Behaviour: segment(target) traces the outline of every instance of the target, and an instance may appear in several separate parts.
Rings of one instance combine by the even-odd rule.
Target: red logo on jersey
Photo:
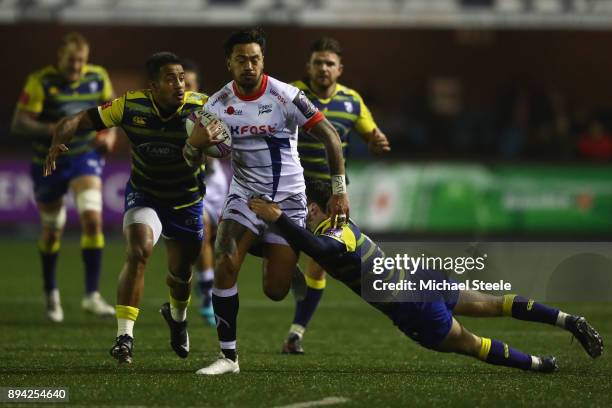
[[[102,109],[110,108],[112,105],[112,101],[109,101],[107,102],[102,105],[101,106]]]
[[[19,103],[25,105],[27,105],[30,99],[30,96],[26,91],[22,92],[19,99]]]
[[[226,110],[226,113],[229,115],[231,115],[235,113],[235,110],[233,106],[228,106]]]

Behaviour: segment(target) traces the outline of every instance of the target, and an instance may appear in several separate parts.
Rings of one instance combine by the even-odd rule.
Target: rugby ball
[[[226,124],[214,114],[208,111],[203,109],[193,112],[188,116],[185,123],[187,135],[190,136],[193,130],[196,125],[204,127],[216,119],[221,123],[223,131],[220,137],[223,141],[221,143],[209,146],[204,152],[205,155],[215,158],[220,158],[227,157],[231,152],[231,134]]]

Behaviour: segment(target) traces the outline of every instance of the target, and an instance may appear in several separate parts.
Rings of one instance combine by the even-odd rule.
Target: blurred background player
[[[330,200],[330,208],[335,220],[348,216],[348,200],[344,176],[344,165],[339,137],[333,127],[299,89],[270,77],[264,73],[265,34],[260,29],[248,29],[233,33],[225,43],[226,65],[233,79],[210,98],[205,107],[226,123],[232,134],[232,162],[233,176],[228,197],[225,203],[215,243],[215,276],[212,296],[221,354],[217,360],[210,365],[197,371],[198,374],[213,375],[239,372],[236,348],[237,317],[239,305],[237,278],[247,252],[257,238],[263,245],[263,290],[271,300],[282,300],[287,294],[297,259],[297,253],[274,230],[267,227],[248,207],[248,199],[255,195],[277,200],[285,212],[299,224],[303,224],[306,215],[303,172],[297,152],[298,127],[311,132],[324,143],[336,191]],[[201,146],[193,131],[187,145]]]
[[[207,98],[205,94],[185,92],[184,73],[178,56],[168,52],[160,52],[152,55],[145,63],[150,89],[130,91],[113,101],[66,118],[59,124],[45,166],[46,173],[54,170],[56,157],[66,151],[65,145],[78,130],[120,127],[126,131],[132,147],[132,171],[125,190],[124,232],[127,243],[127,258],[119,277],[117,296],[117,336],[110,354],[121,363],[131,363],[134,337],[133,327],[139,313],[139,306],[144,286],[145,268],[155,245],[161,235],[165,238],[168,263],[167,283],[171,301],[162,305],[160,312],[169,326],[171,347],[180,358],[187,358],[189,351],[189,341],[186,317],[190,297],[192,266],[200,251],[203,236],[202,201],[204,190],[200,167],[192,168],[185,162],[182,153],[186,138],[185,120],[193,112],[201,109]]]
[[[454,315],[477,317],[496,317],[507,316],[522,320],[549,324],[568,331],[577,338],[587,353],[594,359],[602,355],[603,341],[600,335],[583,317],[571,315],[559,310],[517,295],[494,296],[470,290],[422,291],[411,297],[402,297],[401,291],[388,291],[384,300],[379,296],[374,302],[363,289],[371,286],[374,279],[383,279],[387,282],[400,282],[404,279],[411,279],[417,288],[419,281],[435,279],[439,282],[450,281],[444,275],[431,271],[418,270],[415,274],[404,274],[404,270],[394,269],[384,275],[373,274],[374,260],[385,256],[383,251],[351,221],[340,228],[334,228],[325,207],[330,195],[330,188],[325,183],[315,182],[308,185],[308,207],[307,228],[299,226],[283,213],[276,204],[259,199],[250,200],[249,206],[259,217],[275,226],[293,247],[303,251],[320,262],[329,273],[374,307],[389,317],[402,332],[424,347],[437,351],[458,353],[474,357],[491,364],[547,373],[557,369],[556,358],[529,355],[497,340],[478,336],[470,332],[455,319]]]
[[[103,154],[112,150],[116,136],[113,130],[98,138],[93,130],[79,131],[69,146],[70,150],[57,163],[57,170],[51,177],[43,178],[43,165],[57,122],[64,117],[98,105],[114,97],[111,82],[105,69],[99,66],[88,64],[90,50],[88,41],[80,33],[71,33],[64,36],[57,53],[57,66],[50,65],[31,74],[28,78],[15,111],[11,129],[13,133],[31,138],[34,154],[31,169],[35,198],[40,216],[42,230],[38,245],[42,263],[43,279],[48,319],[55,322],[63,321],[63,311],[56,279],[56,269],[61,239],[66,220],[65,196],[69,189],[73,194],[82,229],[81,244],[85,273],[85,295],[81,304],[84,310],[102,316],[112,316],[116,312],[98,293],[104,242],[102,223],[102,184],[101,177],[104,164]]]
[[[230,180],[227,176],[221,161],[207,156],[204,172],[204,178],[206,186],[206,192],[203,204],[204,208],[204,227],[205,231],[202,250],[195,263],[195,269],[198,282],[197,288],[201,297],[199,312],[209,326],[216,326],[212,302],[212,290],[214,275],[214,261],[213,246],[216,235],[216,231],[223,207],[229,188]],[[202,87],[200,70],[194,62],[183,58],[183,67],[185,74],[185,90],[199,92]]]
[[[335,128],[341,138],[344,158],[346,158],[351,133],[355,132],[366,142],[371,153],[378,155],[391,151],[386,135],[377,126],[369,110],[358,92],[337,82],[343,71],[341,46],[337,40],[325,36],[317,40],[311,45],[309,59],[306,65],[307,78],[294,83],[326,117]],[[297,294],[295,315],[287,337],[282,348],[282,353],[299,354],[304,353],[301,341],[306,328],[314,313],[321,298],[326,285],[325,272],[312,258],[308,258],[305,274],[306,284],[305,292]],[[330,181],[330,171],[327,163],[324,144],[306,132],[299,134],[298,149],[306,183],[316,180]]]

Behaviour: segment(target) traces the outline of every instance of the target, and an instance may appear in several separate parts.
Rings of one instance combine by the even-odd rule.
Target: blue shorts
[[[90,175],[94,176],[101,177],[104,165],[104,159],[96,150],[73,156],[66,156],[60,157],[56,163],[56,170],[49,176],[43,177],[43,164],[33,163],[31,167],[31,175],[33,180],[35,200],[40,203],[47,203],[55,201],[64,196],[67,192],[71,181],[81,176],[86,176]]]
[[[141,207],[145,207],[153,209],[157,215],[162,226],[161,234],[165,239],[188,240],[195,240],[202,241],[204,237],[203,210],[203,204],[202,200],[187,207],[175,209],[169,204],[162,203],[147,194],[134,189],[129,180],[125,189],[125,212],[131,209]]]
[[[433,348],[437,346],[445,339],[451,328],[452,324],[453,312],[459,297],[460,290],[446,290],[442,291],[430,291],[420,294],[422,301],[404,302],[397,302],[389,316],[395,325],[406,335],[426,348]],[[457,282],[453,279],[444,277],[438,272],[420,271],[416,275],[421,279],[443,279],[450,282]]]

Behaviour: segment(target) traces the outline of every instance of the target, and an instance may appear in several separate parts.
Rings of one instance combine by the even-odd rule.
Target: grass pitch
[[[328,279],[328,288],[306,335],[304,356],[282,356],[279,352],[293,314],[292,298],[276,304],[261,294],[261,263],[255,258],[247,259],[239,279],[240,301],[238,340],[241,374],[213,378],[194,375],[195,371],[213,361],[218,351],[215,329],[205,326],[196,312],[196,295],[189,314],[191,345],[190,357],[182,361],[170,350],[167,328],[157,309],[168,298],[165,284],[165,248],[158,244],[146,275],[145,294],[135,332],[134,365],[119,367],[107,352],[114,342],[116,326],[114,319],[103,320],[84,314],[79,308],[84,284],[78,242],[65,240],[60,258],[58,279],[65,313],[65,323],[53,324],[45,320],[39,262],[34,242],[1,241],[2,252],[0,332],[0,387],[68,387],[71,406],[144,406],[275,407],[314,401],[336,402],[338,407],[361,406],[375,407],[448,405],[455,406],[612,406],[612,361],[607,353],[596,361],[591,360],[576,341],[571,344],[569,334],[553,327],[507,319],[460,319],[466,326],[476,333],[503,340],[522,350],[537,354],[550,354],[558,356],[560,371],[551,375],[541,375],[487,365],[466,357],[432,352],[420,347],[404,336],[384,317],[335,281]],[[101,292],[109,300],[114,301],[117,275],[124,258],[123,243],[118,239],[107,244]],[[584,314],[600,331],[606,341],[612,337],[612,304],[560,304],[567,312]]]

